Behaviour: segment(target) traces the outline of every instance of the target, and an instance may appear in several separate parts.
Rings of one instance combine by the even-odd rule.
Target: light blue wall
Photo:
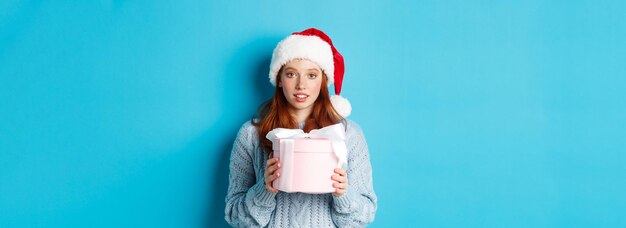
[[[401,2],[323,1],[319,2],[231,1],[125,1],[119,0],[63,1],[1,0],[0,13],[0,227],[214,227],[222,224],[231,144],[240,125],[252,116],[259,103],[271,96],[272,88],[266,78],[271,51],[278,41],[290,33],[314,26],[326,31],[347,60],[343,94],[351,100],[354,108],[352,118],[363,127],[370,148],[379,207],[374,227],[626,227],[626,31],[626,4],[622,1],[520,1],[516,4],[497,1],[411,1]]]

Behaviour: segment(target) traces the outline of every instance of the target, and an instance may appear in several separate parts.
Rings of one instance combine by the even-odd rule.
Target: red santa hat
[[[282,66],[294,59],[306,59],[315,63],[324,71],[328,78],[328,86],[334,83],[335,95],[331,96],[331,101],[335,110],[344,118],[350,115],[351,111],[351,106],[348,100],[340,96],[343,78],[345,69],[343,56],[335,49],[330,38],[322,31],[314,28],[310,28],[301,32],[296,32],[282,40],[274,49],[270,66],[269,78],[272,85],[276,86],[277,75]]]

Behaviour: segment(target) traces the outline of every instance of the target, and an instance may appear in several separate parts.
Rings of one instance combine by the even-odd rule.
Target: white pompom
[[[352,108],[350,103],[347,99],[342,97],[338,95],[332,95],[330,99],[332,104],[334,108],[338,113],[340,115],[345,118],[349,116]]]

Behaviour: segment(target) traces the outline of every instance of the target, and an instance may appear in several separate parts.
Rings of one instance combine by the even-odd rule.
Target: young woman
[[[368,148],[362,131],[356,123],[345,119],[350,113],[351,107],[346,99],[339,96],[344,72],[343,58],[334,47],[329,37],[321,31],[313,28],[292,34],[279,43],[274,51],[270,67],[269,80],[276,88],[272,98],[260,106],[257,119],[246,122],[239,131],[231,152],[229,186],[226,201],[225,218],[230,225],[238,227],[359,227],[365,226],[373,221],[377,206],[377,198],[373,190],[372,173]],[[335,169],[335,174],[331,177],[335,191],[331,194],[285,193],[272,187],[272,182],[282,176],[277,170],[281,165],[278,158],[272,158],[272,142],[266,139],[266,134],[276,128],[300,128],[306,132],[339,123],[344,125],[346,133],[346,144],[348,151],[348,162],[344,167]],[[335,83],[335,96],[329,97],[328,85]]]

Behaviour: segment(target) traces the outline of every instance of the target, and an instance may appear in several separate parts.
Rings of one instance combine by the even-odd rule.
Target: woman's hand
[[[333,171],[337,174],[332,176],[330,178],[336,182],[332,184],[336,191],[332,194],[335,196],[340,196],[344,194],[347,190],[348,185],[347,180],[348,182],[346,171],[340,168],[337,168]]]
[[[279,192],[278,191],[277,189],[273,188],[272,183],[275,179],[279,177],[280,175],[281,174],[276,171],[280,167],[280,163],[278,158],[272,158],[267,160],[264,176],[265,182],[265,186],[268,191],[275,193]]]

